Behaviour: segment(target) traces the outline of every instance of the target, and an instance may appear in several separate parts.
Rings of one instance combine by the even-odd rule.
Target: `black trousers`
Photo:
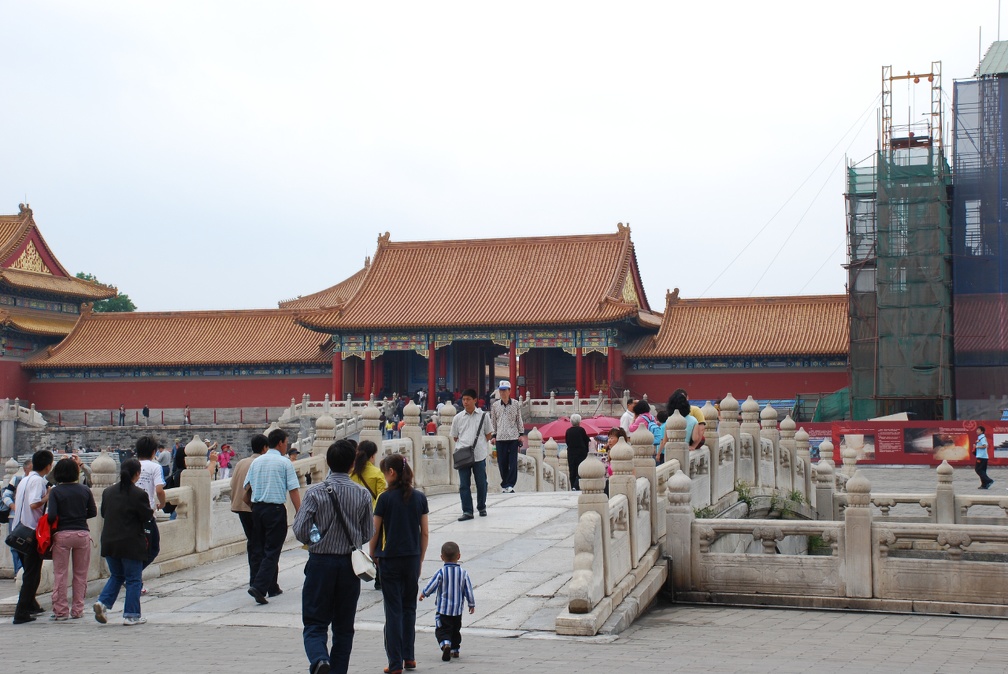
[[[994,482],[987,474],[988,459],[984,458],[976,458],[975,472],[981,478],[981,487],[986,488]]]
[[[586,459],[588,454],[587,450],[578,449],[573,451],[568,448],[568,467],[570,474],[570,480],[572,489],[576,490],[580,490],[579,475],[579,466]]]
[[[22,585],[15,611],[15,618],[24,619],[29,617],[38,606],[36,595],[40,583],[42,564],[42,559],[34,545],[29,552],[19,552],[23,567]]]
[[[254,579],[250,584],[264,595],[277,585],[279,559],[287,533],[287,514],[285,504],[253,503],[252,508],[253,521],[255,532],[257,551],[261,556],[260,564]]]
[[[255,528],[252,513],[240,511],[236,513],[239,517],[242,527],[247,539],[247,556],[249,568],[249,584],[252,585],[258,572],[262,558],[262,545],[257,541]]]
[[[435,634],[439,647],[443,646],[446,643],[450,643],[451,649],[456,651],[460,650],[462,617],[461,615],[454,616],[452,615],[436,614],[435,621]]]

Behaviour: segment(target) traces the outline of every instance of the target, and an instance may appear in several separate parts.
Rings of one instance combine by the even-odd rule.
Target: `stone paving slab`
[[[453,672],[550,672],[575,666],[582,671],[601,671],[631,664],[642,669],[712,672],[870,671],[919,672],[1003,672],[1008,661],[1008,631],[1003,620],[973,618],[707,606],[662,605],[648,612],[619,637],[559,637],[552,632],[554,619],[565,605],[564,588],[571,574],[573,529],[576,519],[576,494],[497,495],[488,496],[490,516],[459,524],[457,495],[431,496],[431,542],[423,577],[428,578],[438,568],[437,553],[443,540],[456,539],[462,546],[464,562],[476,582],[477,615],[465,617],[463,659],[443,665],[433,639],[433,603],[425,601],[418,606],[418,671],[440,668]],[[59,652],[27,648],[2,648],[4,664],[14,670],[40,671],[61,665],[60,652],[73,652],[75,668],[81,671],[128,670],[126,660],[143,651],[145,669],[162,672],[243,671],[306,671],[300,635],[300,590],[307,553],[297,547],[282,554],[280,582],[286,593],[259,607],[246,595],[247,569],[243,555],[152,579],[147,584],[151,594],[142,603],[149,624],[135,629],[120,626],[121,600],[108,626],[97,625],[91,617],[64,623],[36,622],[22,627],[0,622],[0,644],[29,643],[34,639],[58,638]],[[383,622],[380,594],[369,584],[363,585],[351,671],[379,671],[385,665],[381,633]],[[933,469],[921,467],[865,467],[874,492],[932,492],[937,478]],[[974,494],[977,478],[970,469],[956,469],[953,485],[957,493]],[[1008,483],[1008,469],[994,469],[995,492]],[[14,595],[13,582],[0,580],[0,597]]]

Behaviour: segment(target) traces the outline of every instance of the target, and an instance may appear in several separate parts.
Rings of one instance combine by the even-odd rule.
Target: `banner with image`
[[[989,448],[989,465],[1008,465],[1008,423],[999,421],[919,421],[897,422],[844,421],[832,423],[832,439],[835,449],[834,462],[841,464],[843,449],[848,448],[856,450],[859,463],[876,464],[917,464],[938,465],[944,460],[954,465],[969,465],[974,459],[970,452],[976,442],[978,425],[985,427]]]

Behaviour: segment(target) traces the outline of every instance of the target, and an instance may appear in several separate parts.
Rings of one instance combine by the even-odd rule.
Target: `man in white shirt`
[[[459,491],[463,514],[457,520],[465,521],[474,519],[471,489],[471,480],[475,477],[477,492],[477,509],[481,517],[487,515],[486,504],[487,485],[486,468],[486,460],[489,454],[489,442],[493,431],[488,412],[476,408],[477,394],[474,389],[467,389],[462,392],[463,410],[454,416],[451,427],[451,435],[455,442],[456,450],[460,445],[472,447],[475,461],[475,465],[458,469],[460,486]]]
[[[35,531],[48,499],[49,486],[45,478],[52,468],[54,454],[47,450],[41,450],[34,453],[32,460],[33,470],[19,484],[10,521],[12,530],[22,524]],[[26,623],[36,620],[35,615],[44,612],[35,597],[40,582],[42,565],[42,559],[36,547],[32,546],[26,551],[20,552],[23,568],[22,585],[13,620],[13,625]]]
[[[161,465],[153,459],[157,449],[157,441],[152,436],[143,436],[137,440],[134,448],[141,465],[141,473],[136,485],[147,492],[151,509],[156,513],[159,508],[163,508],[166,503],[164,474]],[[143,565],[144,569],[158,556],[160,549],[160,536],[155,517],[153,514],[145,528],[148,538],[148,556]]]
[[[635,417],[635,415],[632,410],[638,400],[632,398],[628,400],[627,408],[620,419],[620,427],[629,435],[629,427]]]

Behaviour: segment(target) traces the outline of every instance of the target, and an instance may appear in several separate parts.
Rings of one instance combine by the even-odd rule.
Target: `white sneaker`
[[[96,621],[102,624],[107,624],[106,608],[100,601],[94,603],[93,608],[94,612]]]
[[[506,487],[508,488],[504,488],[503,491],[505,493],[514,493],[514,491],[513,487]]]
[[[146,618],[142,617],[128,617],[123,619],[123,625],[128,626],[141,625],[147,622]]]

